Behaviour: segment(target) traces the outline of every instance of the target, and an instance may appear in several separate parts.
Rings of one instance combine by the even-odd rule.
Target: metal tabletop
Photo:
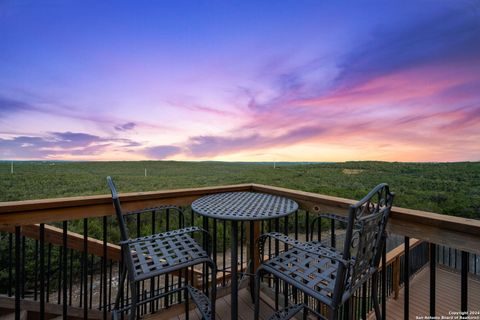
[[[210,218],[227,220],[242,221],[262,220],[278,218],[286,216],[294,212],[298,209],[298,204],[294,201],[284,197],[261,193],[249,192],[230,192],[226,193],[219,193],[205,196],[194,201],[191,206],[193,211],[203,216]]]

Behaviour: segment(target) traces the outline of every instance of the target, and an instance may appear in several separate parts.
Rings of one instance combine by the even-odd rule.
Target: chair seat
[[[135,280],[140,280],[167,273],[200,263],[210,261],[209,255],[188,233],[193,228],[186,228],[148,236],[132,239],[127,242],[132,257],[134,270],[134,276]]]
[[[307,252],[297,248],[291,248],[268,260],[262,264],[262,268],[266,271],[305,292],[309,295],[327,304],[332,303],[332,295],[334,291],[335,280],[339,262],[325,257],[321,257],[317,254]],[[321,251],[328,251],[329,255],[340,258],[342,258],[341,254],[331,247],[316,241],[308,242],[311,247],[317,248]]]

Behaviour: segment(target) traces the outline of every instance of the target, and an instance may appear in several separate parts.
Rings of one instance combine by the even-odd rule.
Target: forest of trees
[[[339,163],[323,163],[313,164],[277,163],[275,170],[272,163],[181,162],[163,161],[126,162],[38,162],[14,162],[14,174],[11,174],[11,162],[0,162],[0,201],[11,201],[84,195],[109,194],[105,177],[110,174],[115,180],[120,192],[132,192],[246,183],[259,183],[355,199],[359,199],[374,186],[381,182],[387,182],[396,194],[395,205],[403,207],[472,218],[480,218],[480,162],[446,163],[351,162]],[[148,174],[145,178],[145,168]]]

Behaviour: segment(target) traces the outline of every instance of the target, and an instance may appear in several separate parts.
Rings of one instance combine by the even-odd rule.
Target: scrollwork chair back
[[[380,184],[361,200],[350,207],[349,211],[348,222],[345,239],[343,254],[344,259],[351,262],[349,266],[345,267],[341,267],[338,274],[339,278],[336,284],[337,299],[342,299],[342,302],[349,298],[357,288],[370,278],[378,269],[378,268],[386,238],[386,226],[393,202],[394,194],[390,192],[389,188],[387,184]]]

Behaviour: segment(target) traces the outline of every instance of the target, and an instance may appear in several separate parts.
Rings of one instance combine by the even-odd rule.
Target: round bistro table
[[[250,192],[229,192],[214,194],[202,197],[194,201],[191,206],[193,211],[201,216],[214,219],[231,221],[232,234],[231,241],[231,319],[238,319],[238,280],[237,276],[238,242],[238,222],[246,221],[250,222],[250,257],[253,257],[253,233],[252,226],[255,221],[274,219],[284,217],[294,212],[298,209],[298,204],[294,201],[284,197],[262,193]],[[251,263],[251,268],[253,268],[253,263]]]

